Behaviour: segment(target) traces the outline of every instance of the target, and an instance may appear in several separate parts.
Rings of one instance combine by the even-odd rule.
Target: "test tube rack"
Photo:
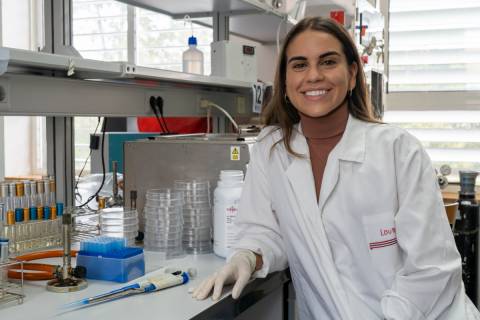
[[[8,260],[10,261],[0,263],[0,308],[8,306],[12,304],[22,304],[25,296],[23,290],[23,272],[21,272],[22,278],[14,282],[8,280],[8,270],[14,269],[21,271],[23,270],[23,262],[12,260]]]
[[[16,255],[33,251],[46,249],[61,246],[62,242],[62,226],[61,217],[51,220],[45,220],[31,221],[2,226],[0,232],[0,237],[9,239],[9,254]]]

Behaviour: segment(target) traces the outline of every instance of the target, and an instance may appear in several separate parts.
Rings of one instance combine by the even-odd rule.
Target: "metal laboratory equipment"
[[[211,183],[210,188],[214,191],[220,170],[241,170],[245,172],[250,158],[250,151],[257,138],[251,136],[239,138],[235,135],[199,134],[201,135],[168,136],[130,142],[126,142],[124,148],[125,173],[124,178],[125,187],[124,194],[126,195],[125,204],[130,202],[129,196],[132,191],[137,191],[137,208],[139,215],[139,227],[143,232],[143,210],[146,190],[161,187],[173,186],[175,180],[207,180]]]
[[[454,234],[456,245],[462,258],[462,276],[465,287],[466,293],[476,306],[478,302],[477,291],[478,263],[478,244],[479,222],[479,206],[475,198],[475,181],[478,173],[474,171],[460,171],[460,180],[459,203],[457,217],[454,228]]]

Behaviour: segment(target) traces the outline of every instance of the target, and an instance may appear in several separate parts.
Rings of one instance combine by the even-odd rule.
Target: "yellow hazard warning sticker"
[[[238,146],[231,146],[230,149],[230,159],[233,161],[239,161],[240,159],[240,147]]]

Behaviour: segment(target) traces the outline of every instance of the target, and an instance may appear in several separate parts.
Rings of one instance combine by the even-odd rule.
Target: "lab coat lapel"
[[[320,212],[323,213],[323,209],[328,199],[333,192],[338,182],[341,171],[341,161],[363,162],[365,155],[365,132],[367,124],[349,115],[346,127],[343,136],[339,142],[331,152],[328,158],[324,173],[320,192],[319,203]]]
[[[291,146],[294,151],[305,156],[301,158],[289,155],[291,163],[287,168],[286,173],[292,187],[292,190],[303,212],[308,218],[313,223],[318,213],[318,207],[316,202],[314,178],[313,177],[311,163],[310,163],[308,146],[305,138],[301,132],[301,128],[297,125],[294,129],[291,141]]]

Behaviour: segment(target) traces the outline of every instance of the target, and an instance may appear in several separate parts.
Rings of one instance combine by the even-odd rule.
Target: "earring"
[[[349,89],[348,94],[349,98],[353,97],[352,96],[353,90],[351,89]]]

